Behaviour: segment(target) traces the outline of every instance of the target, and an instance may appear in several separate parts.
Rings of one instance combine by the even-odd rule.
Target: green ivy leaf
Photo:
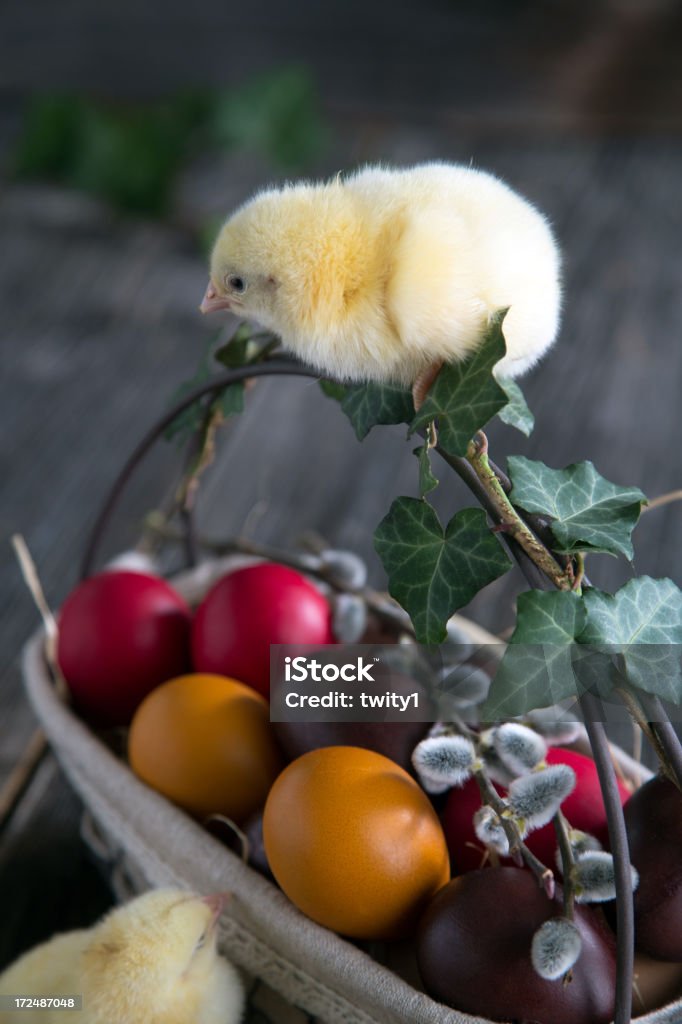
[[[485,513],[480,509],[465,509],[455,515],[444,530],[434,509],[427,502],[414,498],[398,497],[374,533],[374,545],[388,575],[390,593],[411,616],[418,642],[426,644],[442,642],[446,636],[446,622],[455,611],[468,603],[482,587],[505,573],[511,567],[511,561],[487,524]]]
[[[231,369],[245,365],[248,361],[248,349],[252,332],[247,324],[241,324],[228,341],[218,347],[213,354],[213,359],[226,368]]]
[[[439,485],[439,481],[433,472],[430,460],[430,449],[426,443],[415,449],[413,453],[417,458],[419,462],[419,489],[420,497],[424,498]]]
[[[583,595],[588,618],[585,627],[578,639],[581,644],[589,644],[598,647],[608,646],[612,652],[620,655],[619,659],[629,682],[637,687],[677,704],[682,703],[682,592],[672,580],[643,576],[631,580],[612,595],[591,588]]]
[[[505,311],[500,311],[491,323],[485,340],[481,347],[464,361],[443,366],[419,411],[410,424],[410,434],[434,421],[438,421],[439,444],[450,454],[464,456],[472,436],[509,402],[507,395],[493,375],[493,367],[505,354],[506,348],[502,327]]]
[[[240,414],[244,409],[244,402],[245,386],[243,380],[230,385],[219,394],[213,404],[215,408],[219,408],[225,418],[234,415]]]
[[[498,416],[504,423],[517,429],[526,436],[530,436],[533,430],[535,422],[534,416],[527,404],[525,397],[519,385],[510,378],[497,377],[498,383],[507,395],[508,403],[499,411]]]
[[[494,721],[523,714],[538,707],[550,706],[577,693],[571,652],[577,636],[585,626],[586,614],[582,599],[571,591],[544,592],[533,590],[520,594],[517,604],[517,624],[499,668],[492,682],[488,697],[480,712],[485,720]]]
[[[341,409],[348,417],[355,431],[358,440],[363,440],[374,426],[404,423],[408,423],[414,415],[414,406],[411,392],[398,385],[371,382],[366,384],[346,386],[341,401]],[[339,385],[334,385],[334,391],[338,393]]]
[[[341,402],[347,391],[347,387],[337,381],[326,379],[321,379],[319,382],[319,386],[324,394],[331,399]]]
[[[513,487],[510,497],[512,503],[532,513],[540,513],[552,517],[551,530],[557,542],[557,550],[570,554],[587,551],[598,551],[615,555],[622,554],[631,560],[633,556],[631,534],[639,518],[646,497],[638,488],[618,486],[603,478],[589,461],[574,464],[562,470],[551,469],[543,463],[520,456],[511,456],[508,460],[508,468]]]

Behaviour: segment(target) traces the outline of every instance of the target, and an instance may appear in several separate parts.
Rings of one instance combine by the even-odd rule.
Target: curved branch
[[[98,550],[112,514],[126,485],[141,461],[156,441],[179,415],[199,399],[217,393],[229,385],[254,377],[267,376],[299,376],[319,379],[320,375],[318,371],[292,360],[281,359],[239,367],[217,376],[210,381],[196,388],[173,406],[164,417],[155,424],[143,438],[124,465],[109,492],[90,534],[81,565],[80,575],[82,580],[91,574]]]

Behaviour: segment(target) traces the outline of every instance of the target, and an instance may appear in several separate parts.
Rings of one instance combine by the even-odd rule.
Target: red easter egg
[[[212,587],[196,613],[192,634],[192,648],[195,671],[226,675],[249,685],[266,697],[270,695],[270,644],[306,644],[321,645],[335,642],[331,625],[331,609],[323,595],[301,574],[287,567],[272,563],[262,563],[237,570],[223,577]]]
[[[62,607],[59,617],[58,662],[71,691],[76,708],[87,718],[101,725],[126,725],[143,698],[159,684],[189,670],[189,656],[191,612],[185,601],[165,580],[150,574],[127,571],[105,571],[86,580],[73,590]]]

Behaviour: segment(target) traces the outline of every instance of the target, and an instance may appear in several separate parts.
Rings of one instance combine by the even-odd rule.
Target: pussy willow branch
[[[599,721],[600,704],[586,691],[580,693],[579,699],[604,799],[610,843],[614,861],[616,897],[618,918],[615,1002],[614,1024],[630,1024],[634,958],[634,908],[629,853],[623,811],[618,792],[615,772],[603,722]],[[535,551],[522,547],[516,535],[508,538],[509,546],[530,586],[536,589],[547,590],[557,586],[552,577],[536,562]],[[445,459],[467,484],[478,499],[482,492],[485,498],[481,503],[494,521],[499,522],[498,510],[487,488],[467,460],[444,455]]]
[[[563,881],[563,900],[564,916],[569,920],[573,920],[574,916],[575,888],[574,868],[575,862],[569,838],[569,825],[562,811],[558,810],[553,819],[553,824],[561,857]]]
[[[519,864],[519,857],[527,864],[550,899],[554,897],[555,885],[553,871],[539,860],[532,852],[523,841],[518,827],[514,821],[506,815],[508,809],[504,800],[500,797],[485,771],[481,769],[476,769],[474,775],[482,798],[485,803],[492,807],[497,814],[509,842],[509,854]]]
[[[564,917],[573,923],[575,913],[575,862],[569,836],[569,825],[560,808],[552,819],[560,854],[562,869],[562,893]],[[572,981],[573,975],[572,967],[563,976],[562,981],[565,986]]]
[[[506,804],[495,788],[483,764],[473,772],[483,802],[489,805],[497,814],[509,843],[509,854],[519,867],[524,861],[534,874],[539,884],[550,898],[554,897],[555,886],[554,873],[550,868],[537,858],[524,842],[516,822],[505,814],[508,809]],[[449,726],[443,730],[444,734],[453,733],[466,736],[475,746],[479,760],[483,762],[480,733],[470,728],[464,720],[456,715],[449,715]]]
[[[213,539],[197,534],[196,539],[197,548],[207,551],[216,557],[223,557],[230,554],[239,554],[276,562],[320,579],[334,590],[343,593],[352,593],[361,597],[369,609],[382,621],[414,637],[414,627],[404,610],[385,595],[367,586],[350,590],[348,586],[339,584],[324,565],[316,566],[309,555],[303,553],[299,554],[239,537],[227,539]],[[184,531],[172,528],[163,518],[157,519],[153,512],[145,520],[145,529],[161,537],[167,542],[183,544],[185,540]]]

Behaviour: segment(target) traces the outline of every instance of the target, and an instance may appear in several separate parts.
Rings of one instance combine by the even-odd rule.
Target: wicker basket
[[[489,1024],[440,1005],[349,942],[319,926],[298,912],[280,891],[169,802],[139,781],[129,769],[104,746],[56,695],[43,655],[43,633],[31,638],[23,653],[23,672],[28,695],[64,771],[85,804],[84,839],[109,861],[113,884],[119,899],[156,886],[175,886],[204,892],[228,888],[235,896],[221,921],[220,946],[233,962],[283,996],[290,1003],[328,1024]],[[226,562],[209,564],[175,579],[174,584],[191,602],[198,599],[214,577],[225,570]],[[667,1008],[637,1019],[640,1024],[682,1024],[682,1000]],[[462,618],[458,621],[474,643],[490,641],[490,636]],[[648,774],[624,754],[619,754],[626,772]]]

